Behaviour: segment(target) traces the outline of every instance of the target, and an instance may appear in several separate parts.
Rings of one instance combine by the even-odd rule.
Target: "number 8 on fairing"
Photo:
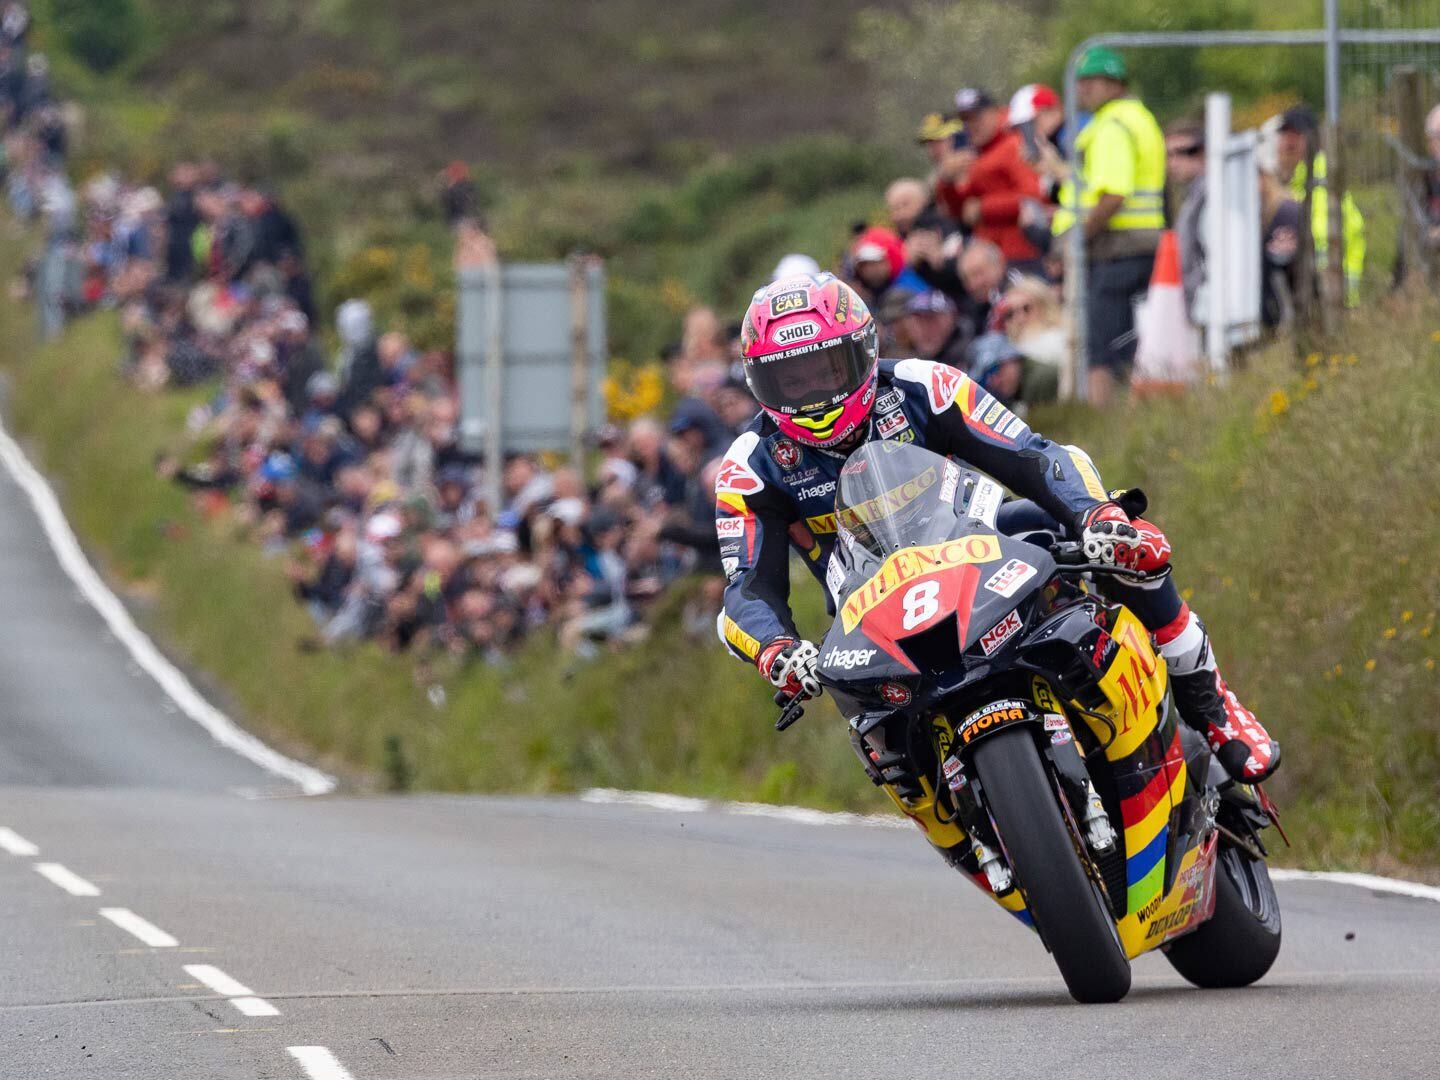
[[[909,630],[925,623],[935,616],[939,608],[938,599],[941,584],[936,581],[925,581],[912,586],[902,597],[903,614],[902,625],[903,630]]]

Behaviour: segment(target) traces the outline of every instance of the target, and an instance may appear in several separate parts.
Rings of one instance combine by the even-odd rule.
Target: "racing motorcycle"
[[[1133,957],[1159,948],[1182,977],[1201,987],[1243,987],[1264,976],[1278,953],[1282,927],[1261,832],[1279,817],[1261,788],[1234,783],[1212,757],[1203,738],[1180,720],[1168,688],[1166,667],[1136,615],[1105,597],[1107,575],[1145,576],[1087,562],[1079,545],[1046,531],[1007,537],[995,527],[1004,492],[993,480],[912,444],[874,440],[850,455],[840,473],[836,506],[837,543],[826,575],[837,615],[821,647],[820,678],[848,719],[852,743],[866,772],[948,861],[1041,938],[1076,1001],[1115,1002],[1129,992]],[[778,698],[781,731],[801,716],[801,703]]]

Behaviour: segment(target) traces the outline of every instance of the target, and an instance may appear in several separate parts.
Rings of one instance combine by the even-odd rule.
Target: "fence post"
[[[1396,177],[1400,216],[1399,256],[1404,278],[1394,284],[1404,289],[1418,270],[1422,275],[1421,281],[1434,282],[1435,264],[1427,245],[1427,224],[1422,213],[1418,212],[1425,202],[1424,179],[1419,170],[1401,154],[1396,154]],[[1428,159],[1429,155],[1424,129],[1425,111],[1425,87],[1421,71],[1412,67],[1397,68],[1392,76],[1391,88],[1400,144],[1415,157]]]
[[[1301,202],[1297,257],[1295,306],[1297,327],[1308,340],[1315,334],[1317,301],[1316,260],[1313,223],[1313,203],[1316,196],[1315,174],[1315,153],[1312,145],[1305,160],[1306,174],[1304,195]]]
[[[1346,295],[1344,271],[1344,244],[1342,208],[1344,193],[1343,173],[1338,124],[1326,121],[1323,131],[1323,142],[1326,170],[1324,186],[1321,190],[1326,200],[1326,260],[1321,282],[1322,309],[1321,320],[1324,335],[1330,339],[1338,332],[1343,314]]]
[[[1229,349],[1226,313],[1226,284],[1223,274],[1228,265],[1224,213],[1227,197],[1225,187],[1227,151],[1231,133],[1231,100],[1228,94],[1211,92],[1205,98],[1205,133],[1206,171],[1200,182],[1205,183],[1205,201],[1203,227],[1207,270],[1205,324],[1205,349],[1210,371],[1222,378],[1227,369]]]
[[[570,308],[571,376],[570,427],[570,465],[585,477],[584,437],[588,422],[588,307],[586,261],[583,256],[574,253],[567,261]]]
[[[482,267],[480,273],[485,291],[487,334],[485,353],[485,368],[487,375],[487,392],[484,446],[485,470],[485,492],[491,515],[499,514],[503,501],[504,442],[503,426],[504,356],[502,317],[503,306],[503,281],[500,264],[497,259]]]

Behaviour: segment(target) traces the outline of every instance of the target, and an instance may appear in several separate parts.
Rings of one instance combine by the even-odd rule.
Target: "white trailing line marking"
[[[183,970],[193,978],[218,994],[228,999],[231,1004],[247,1017],[279,1016],[279,1010],[265,1000],[255,996],[252,990],[215,966],[202,964],[183,965]]]
[[[136,625],[126,609],[88,562],[48,482],[29,462],[17,442],[0,426],[0,463],[29,499],[61,567],[88,603],[99,613],[113,635],[124,645],[139,668],[149,675],[190,719],[204,728],[216,742],[271,773],[292,782],[308,795],[326,794],[336,787],[334,778],[310,766],[284,756],[244,730],[206,700],[180,670],[175,667]]]
[[[712,811],[744,816],[765,817],[813,826],[854,825],[869,827],[905,829],[910,827],[909,820],[892,815],[827,812],[809,808],[757,803],[716,801],[654,792],[633,791],[605,788],[591,788],[583,791],[579,797],[581,801],[595,804],[630,805],[665,811],[693,813]]]
[[[292,1046],[286,1050],[300,1065],[310,1080],[354,1080],[352,1074],[340,1064],[328,1048],[321,1046]]]
[[[1433,901],[1440,902],[1440,887],[1363,873],[1297,870],[1282,868],[1270,869],[1271,880],[1282,881],[1321,881]]]
[[[100,915],[138,939],[147,946],[162,948],[178,947],[178,941],[172,936],[126,908],[103,908],[99,910]]]
[[[667,811],[698,813],[711,808],[712,804],[708,800],[654,792],[628,791],[603,788],[592,788],[584,791],[580,796],[581,801],[593,803],[632,805]]]
[[[8,827],[0,826],[0,848],[14,856],[21,857],[32,857],[41,853],[38,847]]]
[[[689,813],[716,812],[742,816],[764,817],[810,826],[854,825],[884,828],[907,828],[910,823],[899,816],[828,812],[802,807],[754,803],[713,801],[661,793],[603,788],[583,790],[579,797],[582,802],[613,805],[629,805],[664,811]],[[1300,870],[1284,868],[1270,869],[1270,877],[1276,881],[1320,881],[1440,902],[1440,887],[1364,873]]]
[[[101,889],[58,863],[36,863],[33,868],[41,875],[71,895],[79,897],[94,897],[101,895]]]

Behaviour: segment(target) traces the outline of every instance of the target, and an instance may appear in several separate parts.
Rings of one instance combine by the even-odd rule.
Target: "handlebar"
[[[1169,567],[1157,572],[1133,570],[1109,564],[1086,561],[1082,543],[1071,541],[1063,541],[1050,546],[1050,554],[1057,564],[1057,571],[1064,574],[1079,574],[1090,573],[1103,574],[1127,579],[1138,582],[1158,581],[1169,574]]]

